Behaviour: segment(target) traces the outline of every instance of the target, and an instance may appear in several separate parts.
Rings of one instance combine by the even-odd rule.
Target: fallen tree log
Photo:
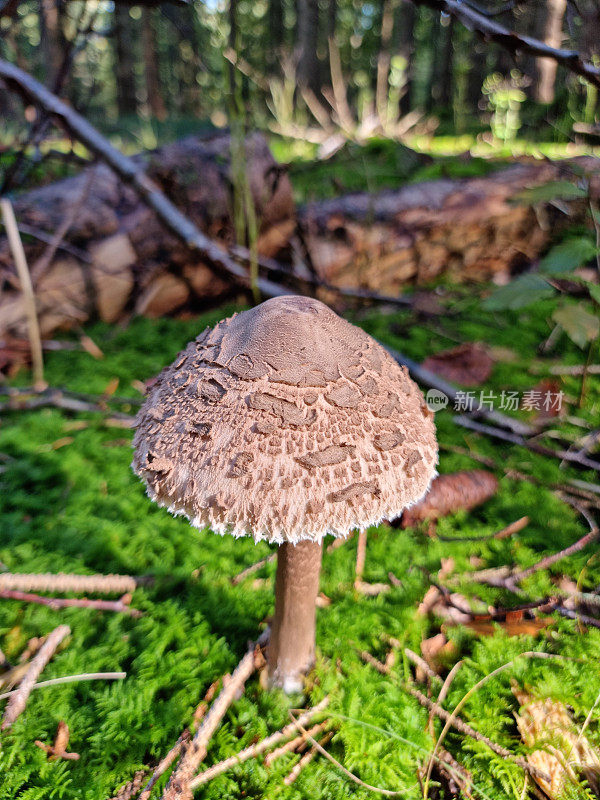
[[[112,323],[130,311],[158,317],[188,305],[217,302],[232,290],[230,278],[217,272],[163,226],[153,211],[103,163],[84,169],[79,175],[24,194],[15,201],[15,213],[22,232],[34,283],[42,336],[48,336],[57,328],[81,323],[95,316]],[[230,137],[221,133],[206,138],[190,137],[134,159],[170,200],[211,239],[222,243],[224,248],[235,243],[234,224],[231,213]],[[275,258],[287,244],[296,221],[290,182],[271,154],[265,139],[257,133],[246,139],[246,169],[259,224],[258,254]],[[0,236],[0,336],[25,334],[24,308],[6,240]],[[63,231],[50,264],[45,264],[43,256],[50,238]]]
[[[316,274],[320,279],[336,286],[358,287],[394,295],[408,284],[424,284],[444,274],[457,281],[490,279],[501,273],[509,274],[526,266],[538,257],[560,225],[566,226],[582,218],[587,206],[583,200],[568,202],[569,216],[548,204],[536,206],[511,202],[515,196],[526,188],[569,177],[568,163],[536,162],[515,165],[484,177],[461,179],[442,179],[408,185],[398,190],[380,192],[376,194],[358,193],[309,204],[299,210],[299,226],[305,249]],[[586,166],[593,167],[589,159],[585,159]]]

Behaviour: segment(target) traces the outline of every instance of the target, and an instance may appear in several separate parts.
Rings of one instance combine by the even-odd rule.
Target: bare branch
[[[451,15],[460,21],[465,27],[478,33],[485,39],[496,43],[513,53],[521,52],[540,57],[552,59],[570,71],[580,75],[592,84],[600,88],[600,67],[583,60],[581,56],[577,51],[554,48],[530,36],[522,35],[510,30],[474,8],[472,4],[468,5],[458,0],[411,0],[416,5],[425,5],[438,11]]]

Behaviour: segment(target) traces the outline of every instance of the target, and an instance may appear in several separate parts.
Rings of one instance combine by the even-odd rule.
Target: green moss
[[[126,670],[125,682],[72,684],[34,691],[24,714],[3,738],[0,754],[0,798],[105,800],[138,769],[155,764],[174,742],[210,683],[233,667],[272,609],[272,564],[257,574],[269,581],[231,586],[230,577],[269,552],[268,546],[197,531],[150,503],[130,469],[129,432],[104,426],[98,416],[88,414],[89,427],[71,431],[69,414],[53,409],[7,414],[0,428],[0,559],[13,571],[123,572],[155,575],[155,584],[135,591],[132,604],[145,613],[140,619],[85,609],[56,610],[7,600],[0,601],[0,647],[15,660],[29,637],[45,634],[62,621],[71,625],[72,637],[44,671],[44,678],[101,670]],[[319,655],[312,700],[329,691],[340,728],[330,746],[331,753],[369,784],[399,790],[405,798],[421,797],[415,770],[431,750],[425,711],[400,687],[408,666],[401,660],[389,677],[360,662],[357,647],[384,655],[383,632],[418,650],[421,639],[439,630],[439,624],[414,613],[427,587],[426,572],[437,572],[442,557],[453,556],[458,574],[469,569],[472,555],[490,566],[513,563],[526,566],[576,540],[587,530],[579,517],[550,491],[500,474],[500,490],[485,506],[440,520],[438,531],[446,537],[488,534],[527,514],[532,522],[511,539],[453,543],[427,538],[422,530],[401,531],[382,526],[370,532],[365,579],[384,582],[392,570],[403,585],[375,598],[357,596],[352,589],[355,542],[325,555],[321,588],[333,602],[318,612]],[[447,707],[452,707],[479,678],[525,650],[538,649],[567,657],[559,661],[521,660],[470,698],[461,715],[484,733],[515,752],[523,752],[512,715],[518,708],[509,688],[512,677],[570,705],[580,725],[600,692],[600,630],[581,632],[576,622],[557,618],[537,639],[507,636],[499,627],[494,637],[479,639],[463,628],[450,631],[464,661],[452,685]],[[557,357],[536,355],[551,329],[552,300],[518,313],[488,314],[463,291],[441,295],[449,312],[438,320],[418,322],[412,313],[369,314],[358,320],[367,330],[416,359],[463,341],[481,341],[513,351],[513,361],[497,362],[486,389],[531,389],[542,376],[530,373],[533,359],[543,374]],[[131,380],[145,380],[159,371],[191,337],[232,310],[228,307],[189,321],[135,319],[125,331],[97,324],[86,331],[106,353],[100,362],[83,352],[56,352],[47,354],[47,381],[79,391],[100,392],[117,376],[119,396],[134,395]],[[205,798],[317,797],[322,798],[372,797],[371,793],[353,784],[324,759],[316,759],[289,789],[281,785],[294,760],[288,755],[267,771],[261,762],[248,762],[198,791]],[[279,693],[265,693],[252,678],[243,697],[233,705],[211,743],[206,763],[213,763],[286,723],[289,701]],[[455,426],[447,410],[436,417],[441,445],[471,448],[507,469],[518,469],[548,483],[577,478],[594,481],[593,473],[574,470],[522,449],[486,439]],[[472,773],[480,797],[519,797],[524,786],[520,768],[491,754],[484,746],[449,732],[445,744]],[[588,589],[600,584],[600,562],[590,547],[548,571],[539,572],[523,587],[533,599],[553,591],[552,575],[565,571]],[[70,748],[82,755],[77,762],[49,762],[33,740],[50,741],[61,718],[71,729]],[[584,408],[577,413],[591,425],[598,424],[600,381],[589,378]],[[492,603],[515,603],[513,596],[465,582],[460,591]],[[479,466],[467,457],[441,449],[441,472]],[[560,362],[578,363],[582,354],[564,338],[560,343]],[[564,378],[565,394],[578,397],[580,378]],[[587,732],[600,745],[597,710]],[[67,435],[74,441],[55,450],[53,444]],[[581,430],[562,422],[566,434],[581,435]]]

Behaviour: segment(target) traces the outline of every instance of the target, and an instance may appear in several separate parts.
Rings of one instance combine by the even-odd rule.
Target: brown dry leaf
[[[465,343],[449,350],[438,353],[428,357],[423,363],[423,367],[452,382],[465,386],[478,386],[487,380],[491,374],[494,362],[483,345],[475,343]]]
[[[534,415],[534,419],[545,419],[554,418],[560,416],[562,406],[554,403],[554,399],[561,391],[561,385],[557,379],[543,379],[531,390],[536,393],[534,397],[540,397],[540,408],[535,408]]]
[[[508,636],[526,635],[535,636],[542,630],[550,625],[554,620],[550,617],[539,617],[527,618],[522,611],[515,611],[513,612],[508,612],[504,620],[494,619],[492,615],[477,615],[471,620],[465,623],[469,628],[479,635],[484,636],[492,636],[500,627]]]
[[[496,493],[498,486],[498,480],[492,473],[485,470],[470,470],[437,476],[432,483],[429,491],[424,498],[403,513],[401,523],[403,528],[411,527],[421,521],[439,518],[455,512],[461,509],[469,510],[486,501]]]
[[[56,760],[60,759],[73,760],[78,760],[80,756],[76,753],[65,751],[68,745],[70,734],[68,726],[62,719],[58,724],[56,735],[52,746],[45,744],[37,739],[34,744],[45,751],[49,760]]]
[[[89,336],[84,334],[80,338],[80,343],[83,349],[94,358],[99,360],[104,358],[104,353],[96,343]]]
[[[448,640],[445,634],[441,632],[421,642],[421,652],[424,659],[437,674],[443,665],[448,662],[454,660],[456,653],[456,647],[454,642]],[[417,679],[421,682],[422,678],[420,678],[417,671]]]
[[[600,774],[600,759],[585,735],[579,733],[565,706],[560,702],[548,698],[539,700],[513,681],[512,690],[521,707],[516,719],[518,729],[525,745],[529,748],[535,748],[527,757],[528,763],[547,774],[550,781],[534,776],[536,783],[552,799],[561,797],[569,782],[578,783],[577,772],[583,772],[593,790],[597,791]]]
[[[113,395],[116,391],[119,385],[119,378],[114,376],[108,383],[104,390],[103,394],[105,397],[109,397]]]
[[[71,444],[74,440],[74,438],[70,436],[66,436],[58,439],[53,442],[51,446],[51,450],[57,450],[63,447]]]

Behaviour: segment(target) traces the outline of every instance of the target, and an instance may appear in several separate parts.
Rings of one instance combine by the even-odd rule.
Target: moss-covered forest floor
[[[235,586],[231,577],[270,552],[269,546],[198,531],[151,504],[131,470],[131,431],[111,426],[105,415],[46,408],[4,413],[0,427],[0,561],[13,572],[121,573],[153,576],[154,582],[133,592],[132,606],[144,613],[139,617],[84,608],[55,609],[13,600],[0,599],[0,649],[15,663],[31,638],[47,634],[60,623],[69,624],[72,634],[44,671],[43,679],[88,672],[124,670],[128,675],[123,681],[75,683],[35,690],[14,727],[1,735],[0,799],[106,800],[140,769],[152,769],[176,741],[211,683],[233,669],[273,609],[273,562]],[[328,693],[335,734],[327,748],[344,766],[370,785],[397,791],[404,799],[424,796],[416,774],[434,748],[426,711],[403,686],[415,671],[403,648],[420,652],[421,642],[440,632],[441,620],[416,611],[444,559],[452,558],[457,590],[466,598],[505,608],[555,594],[560,576],[569,576],[583,593],[600,586],[600,563],[596,543],[523,581],[523,597],[467,579],[472,569],[505,565],[527,567],[575,542],[590,530],[585,519],[559,498],[552,487],[574,479],[596,483],[598,474],[456,426],[451,408],[436,413],[441,473],[482,467],[470,454],[494,461],[500,489],[489,501],[469,513],[461,511],[438,521],[436,537],[427,536],[427,525],[402,531],[383,525],[369,532],[365,580],[390,583],[389,572],[401,582],[375,597],[353,590],[356,537],[324,556],[321,589],[331,602],[317,610],[318,659],[305,699],[263,690],[256,675],[230,709],[210,744],[205,765],[211,765],[286,724],[290,707],[314,703]],[[561,659],[520,658],[469,697],[459,716],[512,754],[526,754],[514,718],[520,707],[510,688],[513,679],[536,695],[565,703],[579,729],[593,708],[585,735],[600,747],[600,629],[550,613],[545,627],[531,625],[527,635],[499,623],[490,635],[479,635],[466,625],[443,626],[450,643],[440,674],[462,659],[444,705],[450,711],[481,678],[527,650],[555,654]],[[435,293],[444,313],[425,317],[413,310],[348,312],[347,317],[416,361],[464,342],[484,342],[495,361],[490,378],[475,392],[530,391],[559,364],[598,364],[598,345],[582,351],[563,334],[546,351],[541,349],[554,327],[555,297],[518,311],[483,311],[478,290],[445,286]],[[85,330],[105,354],[100,360],[81,350],[46,353],[46,378],[50,385],[90,394],[140,395],[137,387],[161,370],[190,339],[236,309],[231,305],[189,320],[135,318],[126,329],[97,324]],[[198,790],[198,798],[365,798],[374,796],[321,757],[314,758],[289,788],[282,781],[299,757],[286,754],[267,770],[261,760],[250,760]],[[516,798],[527,796],[523,768],[471,738],[449,730],[443,745],[471,775],[474,798]],[[554,376],[565,396],[567,415],[549,426],[573,443],[599,423],[600,378],[589,374],[582,393],[582,376]],[[61,719],[71,730],[69,749],[80,754],[79,761],[49,760],[34,741],[51,742]],[[383,659],[389,647],[386,636],[399,640],[396,664],[382,675],[360,657],[361,649]],[[530,524],[506,539],[484,538],[526,515]],[[582,782],[568,790],[576,797],[592,796]],[[598,312],[590,301],[571,300],[592,315]],[[31,378],[24,372],[12,382],[25,385]],[[535,484],[510,475],[515,471],[535,479]],[[480,541],[459,541],[463,537],[485,537]],[[159,798],[166,774],[153,794]],[[435,782],[429,794],[440,796]]]

